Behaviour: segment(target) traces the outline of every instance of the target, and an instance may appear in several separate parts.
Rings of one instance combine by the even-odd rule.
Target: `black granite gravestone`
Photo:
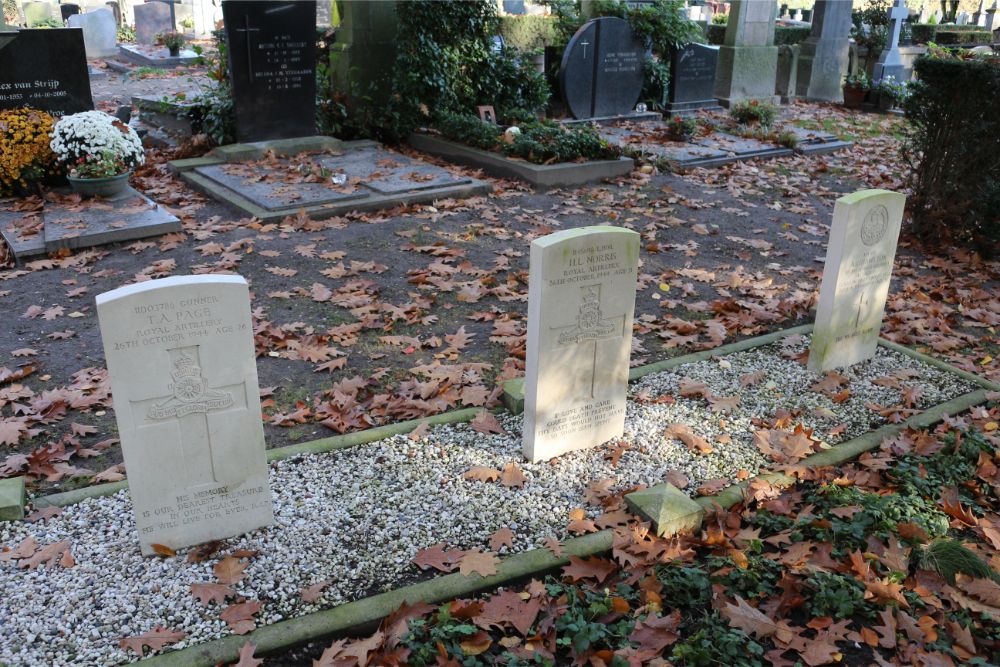
[[[228,50],[230,75],[237,125],[237,138],[241,143],[315,135],[315,72],[316,0],[225,0],[222,4]]]
[[[55,28],[51,29],[28,29],[0,34],[0,109],[10,109],[28,106],[57,116],[94,109],[90,86],[82,28]]]
[[[62,20],[66,22],[70,16],[81,13],[81,9],[80,5],[72,3],[63,3],[59,5]]]
[[[622,115],[631,112],[641,93],[647,48],[633,32],[627,21],[618,18],[604,17],[587,22],[572,37],[563,54],[559,77],[563,98],[573,116],[579,119]]]
[[[671,114],[705,108],[718,108],[719,104],[713,93],[718,57],[719,47],[693,43],[689,43],[681,48],[674,50],[671,55],[671,73],[668,89],[668,101],[666,109]]]

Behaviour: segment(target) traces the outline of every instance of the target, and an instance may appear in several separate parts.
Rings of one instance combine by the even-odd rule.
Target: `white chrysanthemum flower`
[[[76,163],[79,159],[94,156],[100,157],[109,152],[131,169],[144,163],[144,152],[141,141],[133,129],[113,116],[100,111],[88,111],[65,116],[56,123],[53,129],[49,146],[63,163]]]

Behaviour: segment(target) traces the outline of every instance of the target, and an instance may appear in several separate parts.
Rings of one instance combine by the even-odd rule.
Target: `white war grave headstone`
[[[97,307],[116,416],[142,553],[153,554],[153,543],[175,549],[241,534],[273,523],[247,283],[242,277],[231,275],[175,276],[122,287],[97,296]]]
[[[538,239],[530,245],[529,292],[524,422],[522,443],[525,456],[535,463],[575,450],[593,447],[623,434],[639,250],[639,233],[606,225],[561,231]]]
[[[819,372],[846,367],[872,357],[876,349],[891,278],[905,202],[905,195],[885,190],[872,189],[856,192],[838,199],[835,205],[808,363],[808,369]]]

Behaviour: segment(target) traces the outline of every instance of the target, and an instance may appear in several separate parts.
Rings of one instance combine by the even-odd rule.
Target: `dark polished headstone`
[[[637,38],[626,20],[610,17],[604,17],[587,22],[572,37],[563,54],[559,77],[563,98],[572,115],[577,119],[618,115],[630,112],[634,107],[641,93],[647,49],[641,40]]]
[[[81,9],[80,5],[71,3],[64,3],[59,5],[61,17],[64,22],[68,20],[69,16],[80,13]]]
[[[668,89],[668,98],[667,111],[673,113],[705,108],[714,108],[720,106],[713,93],[719,51],[718,47],[694,43],[690,43],[674,51],[671,55],[671,73]]]
[[[222,4],[228,50],[230,77],[237,124],[236,135],[240,143],[315,135],[315,30],[316,0],[225,0]]]
[[[91,92],[82,30],[78,28],[53,28],[47,29],[27,29],[0,35],[0,110],[29,106],[58,116],[94,109]]]

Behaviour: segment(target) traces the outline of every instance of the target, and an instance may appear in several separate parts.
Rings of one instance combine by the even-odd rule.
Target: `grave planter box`
[[[624,157],[617,160],[603,160],[540,165],[521,160],[512,159],[500,154],[467,146],[427,134],[413,133],[407,142],[416,149],[456,163],[481,169],[490,175],[502,178],[516,178],[527,182],[536,187],[546,188],[578,185],[626,175],[634,169],[634,160]]]
[[[197,61],[198,55],[190,49],[181,49],[176,56],[171,54],[166,48],[152,48],[129,44],[121,44],[119,48],[119,56],[132,63],[143,66],[159,68],[170,68],[191,65]]]

